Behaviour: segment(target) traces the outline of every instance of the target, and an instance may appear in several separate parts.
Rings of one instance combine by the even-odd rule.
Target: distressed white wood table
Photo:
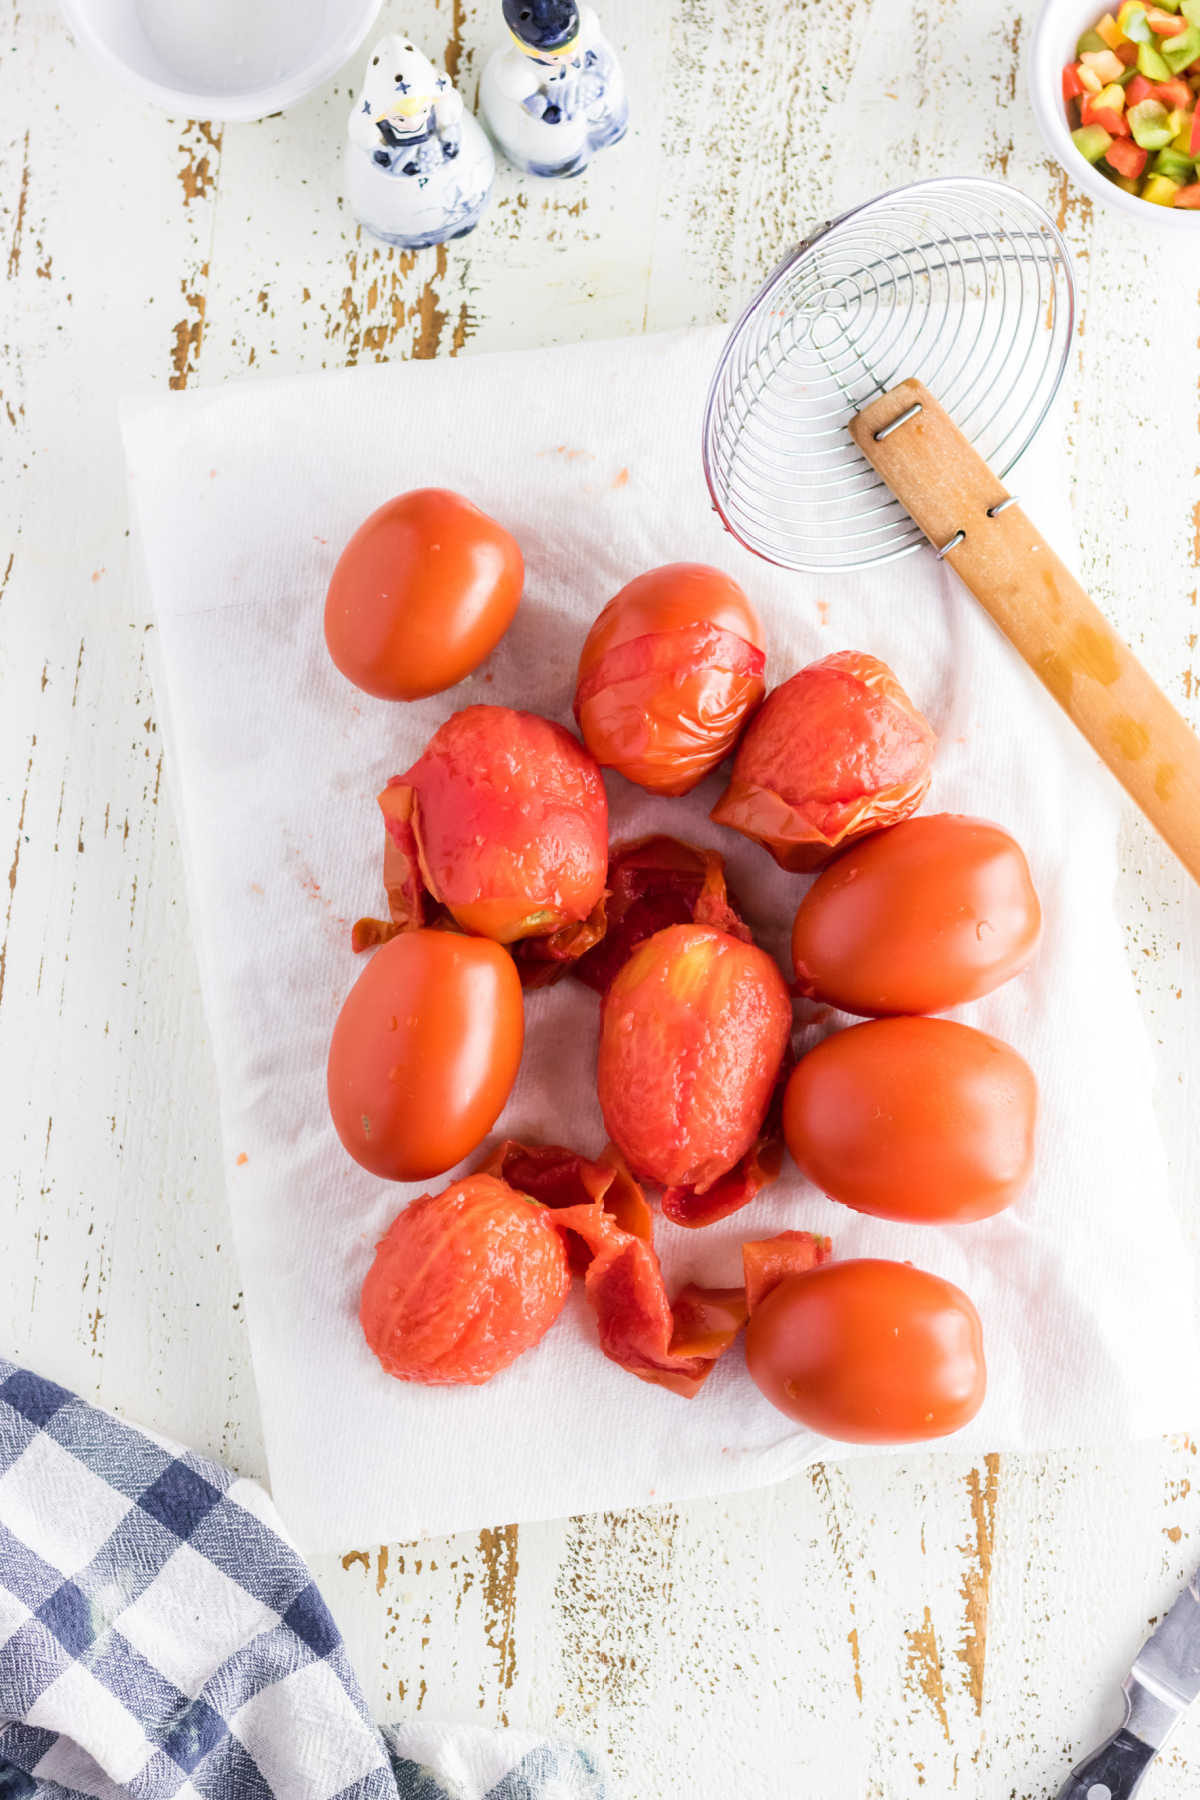
[[[215,1092],[146,657],[147,621],[130,577],[115,406],[119,395],[281,372],[613,335],[729,316],[797,234],[841,205],[917,176],[986,169],[1019,183],[1058,215],[1079,262],[1082,313],[1063,450],[1074,479],[1084,578],[1175,699],[1200,724],[1200,239],[1178,246],[1092,207],[1043,155],[1014,66],[1032,11],[937,0],[608,0],[604,15],[628,65],[636,128],[578,183],[543,187],[502,171],[487,221],[466,243],[415,255],[383,251],[357,236],[340,207],[338,157],[353,72],[282,118],[227,129],[159,116],[96,74],[70,40],[51,0],[0,0],[0,252],[7,274],[0,325],[0,758],[0,1156],[0,1348],[124,1413],[262,1475],[264,1469],[217,1131]],[[1030,1800],[1053,1792],[1075,1753],[1111,1722],[1117,1678],[1200,1554],[1197,1445],[1185,1439],[1131,1450],[971,1462],[951,1454],[822,1469],[771,1492],[410,1545],[364,1545],[317,1568],[378,1714],[555,1724],[605,1751],[628,1800],[720,1795],[862,1800],[918,1793]],[[1200,903],[1166,853],[1130,818],[1118,902],[1160,1066],[1160,1110],[1182,1217],[1196,1241]],[[414,33],[472,95],[498,9],[487,0],[387,0],[381,25]],[[1200,1719],[1193,1720],[1146,1784],[1147,1800],[1195,1795],[1200,1784]]]

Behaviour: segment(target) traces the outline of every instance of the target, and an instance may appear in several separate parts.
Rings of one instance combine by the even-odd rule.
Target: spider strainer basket
[[[922,381],[1001,479],[1031,441],[1053,400],[1064,372],[1074,329],[1074,284],[1069,255],[1059,232],[1040,206],[1009,186],[986,178],[954,177],[919,183],[881,196],[843,215],[797,249],[770,277],[731,333],[712,382],[704,423],[703,462],[713,501],[730,531],[755,553],[788,568],[815,571],[868,567],[909,554],[927,539],[855,445],[846,428],[860,408],[908,376]]]

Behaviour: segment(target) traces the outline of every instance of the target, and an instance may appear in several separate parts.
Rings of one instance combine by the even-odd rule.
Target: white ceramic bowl
[[[63,11],[77,40],[99,63],[131,83],[142,95],[177,116],[222,121],[250,121],[287,108],[332,76],[358,49],[378,14],[381,0],[62,0]]]
[[[1122,190],[1091,166],[1072,143],[1066,107],[1062,98],[1061,77],[1063,66],[1073,60],[1078,37],[1109,9],[1103,0],[1045,0],[1031,39],[1027,59],[1027,71],[1035,115],[1046,145],[1071,179],[1096,200],[1148,226],[1176,232],[1192,232],[1200,242],[1200,210],[1180,210],[1154,205]]]

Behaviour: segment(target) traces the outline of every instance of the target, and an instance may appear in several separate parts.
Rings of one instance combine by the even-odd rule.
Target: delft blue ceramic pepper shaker
[[[503,15],[512,41],[495,51],[485,67],[480,88],[480,108],[493,135],[511,162],[530,174],[547,177],[579,175],[598,151],[619,141],[626,131],[628,109],[621,69],[592,8],[575,0],[503,0]]]
[[[405,248],[417,248],[464,236],[474,228],[486,208],[494,174],[494,154],[486,136],[451,83],[407,38],[394,34],[380,40],[370,55],[363,89],[349,118],[345,165],[348,200],[356,219],[384,242]]]

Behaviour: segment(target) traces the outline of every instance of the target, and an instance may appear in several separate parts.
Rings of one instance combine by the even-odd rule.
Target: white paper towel
[[[739,1241],[796,1225],[832,1233],[836,1254],[910,1258],[964,1286],[982,1312],[992,1381],[984,1411],[953,1447],[1030,1449],[1144,1436],[1194,1423],[1200,1398],[1189,1263],[1166,1200],[1164,1160],[1151,1108],[1149,1055],[1111,904],[1119,791],[953,577],[924,552],[880,571],[818,579],[777,571],[739,548],[711,511],[699,463],[700,412],[722,333],[703,332],[248,384],[130,406],[124,415],[132,494],[160,631],[170,772],[185,837],[191,903],[219,1073],[230,1189],[275,1500],[304,1548],[315,1550],[737,1489],[783,1478],[829,1447],[784,1420],[755,1391],[736,1348],[692,1402],[640,1383],[602,1357],[580,1294],[542,1344],[484,1389],[429,1390],[389,1380],[368,1353],[356,1322],[357,1295],[377,1238],[414,1189],[381,1182],[351,1163],[332,1132],[323,1091],[327,1042],[340,1003],[361,968],[348,947],[352,919],[383,908],[378,788],[409,765],[442,718],[474,700],[520,705],[569,723],[576,660],[588,623],[631,576],[668,560],[707,560],[741,580],[768,628],[771,683],[834,649],[863,648],[887,660],[941,737],[928,809],[974,812],[1010,827],[1026,848],[1045,907],[1045,940],[1035,969],[960,1015],[1014,1043],[1037,1070],[1042,1098],[1038,1176],[1007,1214],[966,1228],[904,1227],[861,1217],[822,1198],[790,1169],[747,1211],[699,1233],[659,1224],[658,1243],[669,1281],[737,1282]],[[328,660],[322,634],[323,595],[338,552],[365,515],[394,494],[424,484],[461,490],[514,531],[527,557],[527,591],[515,624],[488,665],[452,692],[412,706],[371,700],[347,684]],[[528,998],[525,1065],[497,1133],[599,1150],[605,1138],[593,1090],[597,998],[569,980]],[[613,840],[657,829],[722,848],[751,922],[782,960],[802,881],[707,819],[720,776],[685,800],[656,800],[610,777]],[[1052,428],[1015,479],[1048,536],[1066,547],[1068,517]]]

